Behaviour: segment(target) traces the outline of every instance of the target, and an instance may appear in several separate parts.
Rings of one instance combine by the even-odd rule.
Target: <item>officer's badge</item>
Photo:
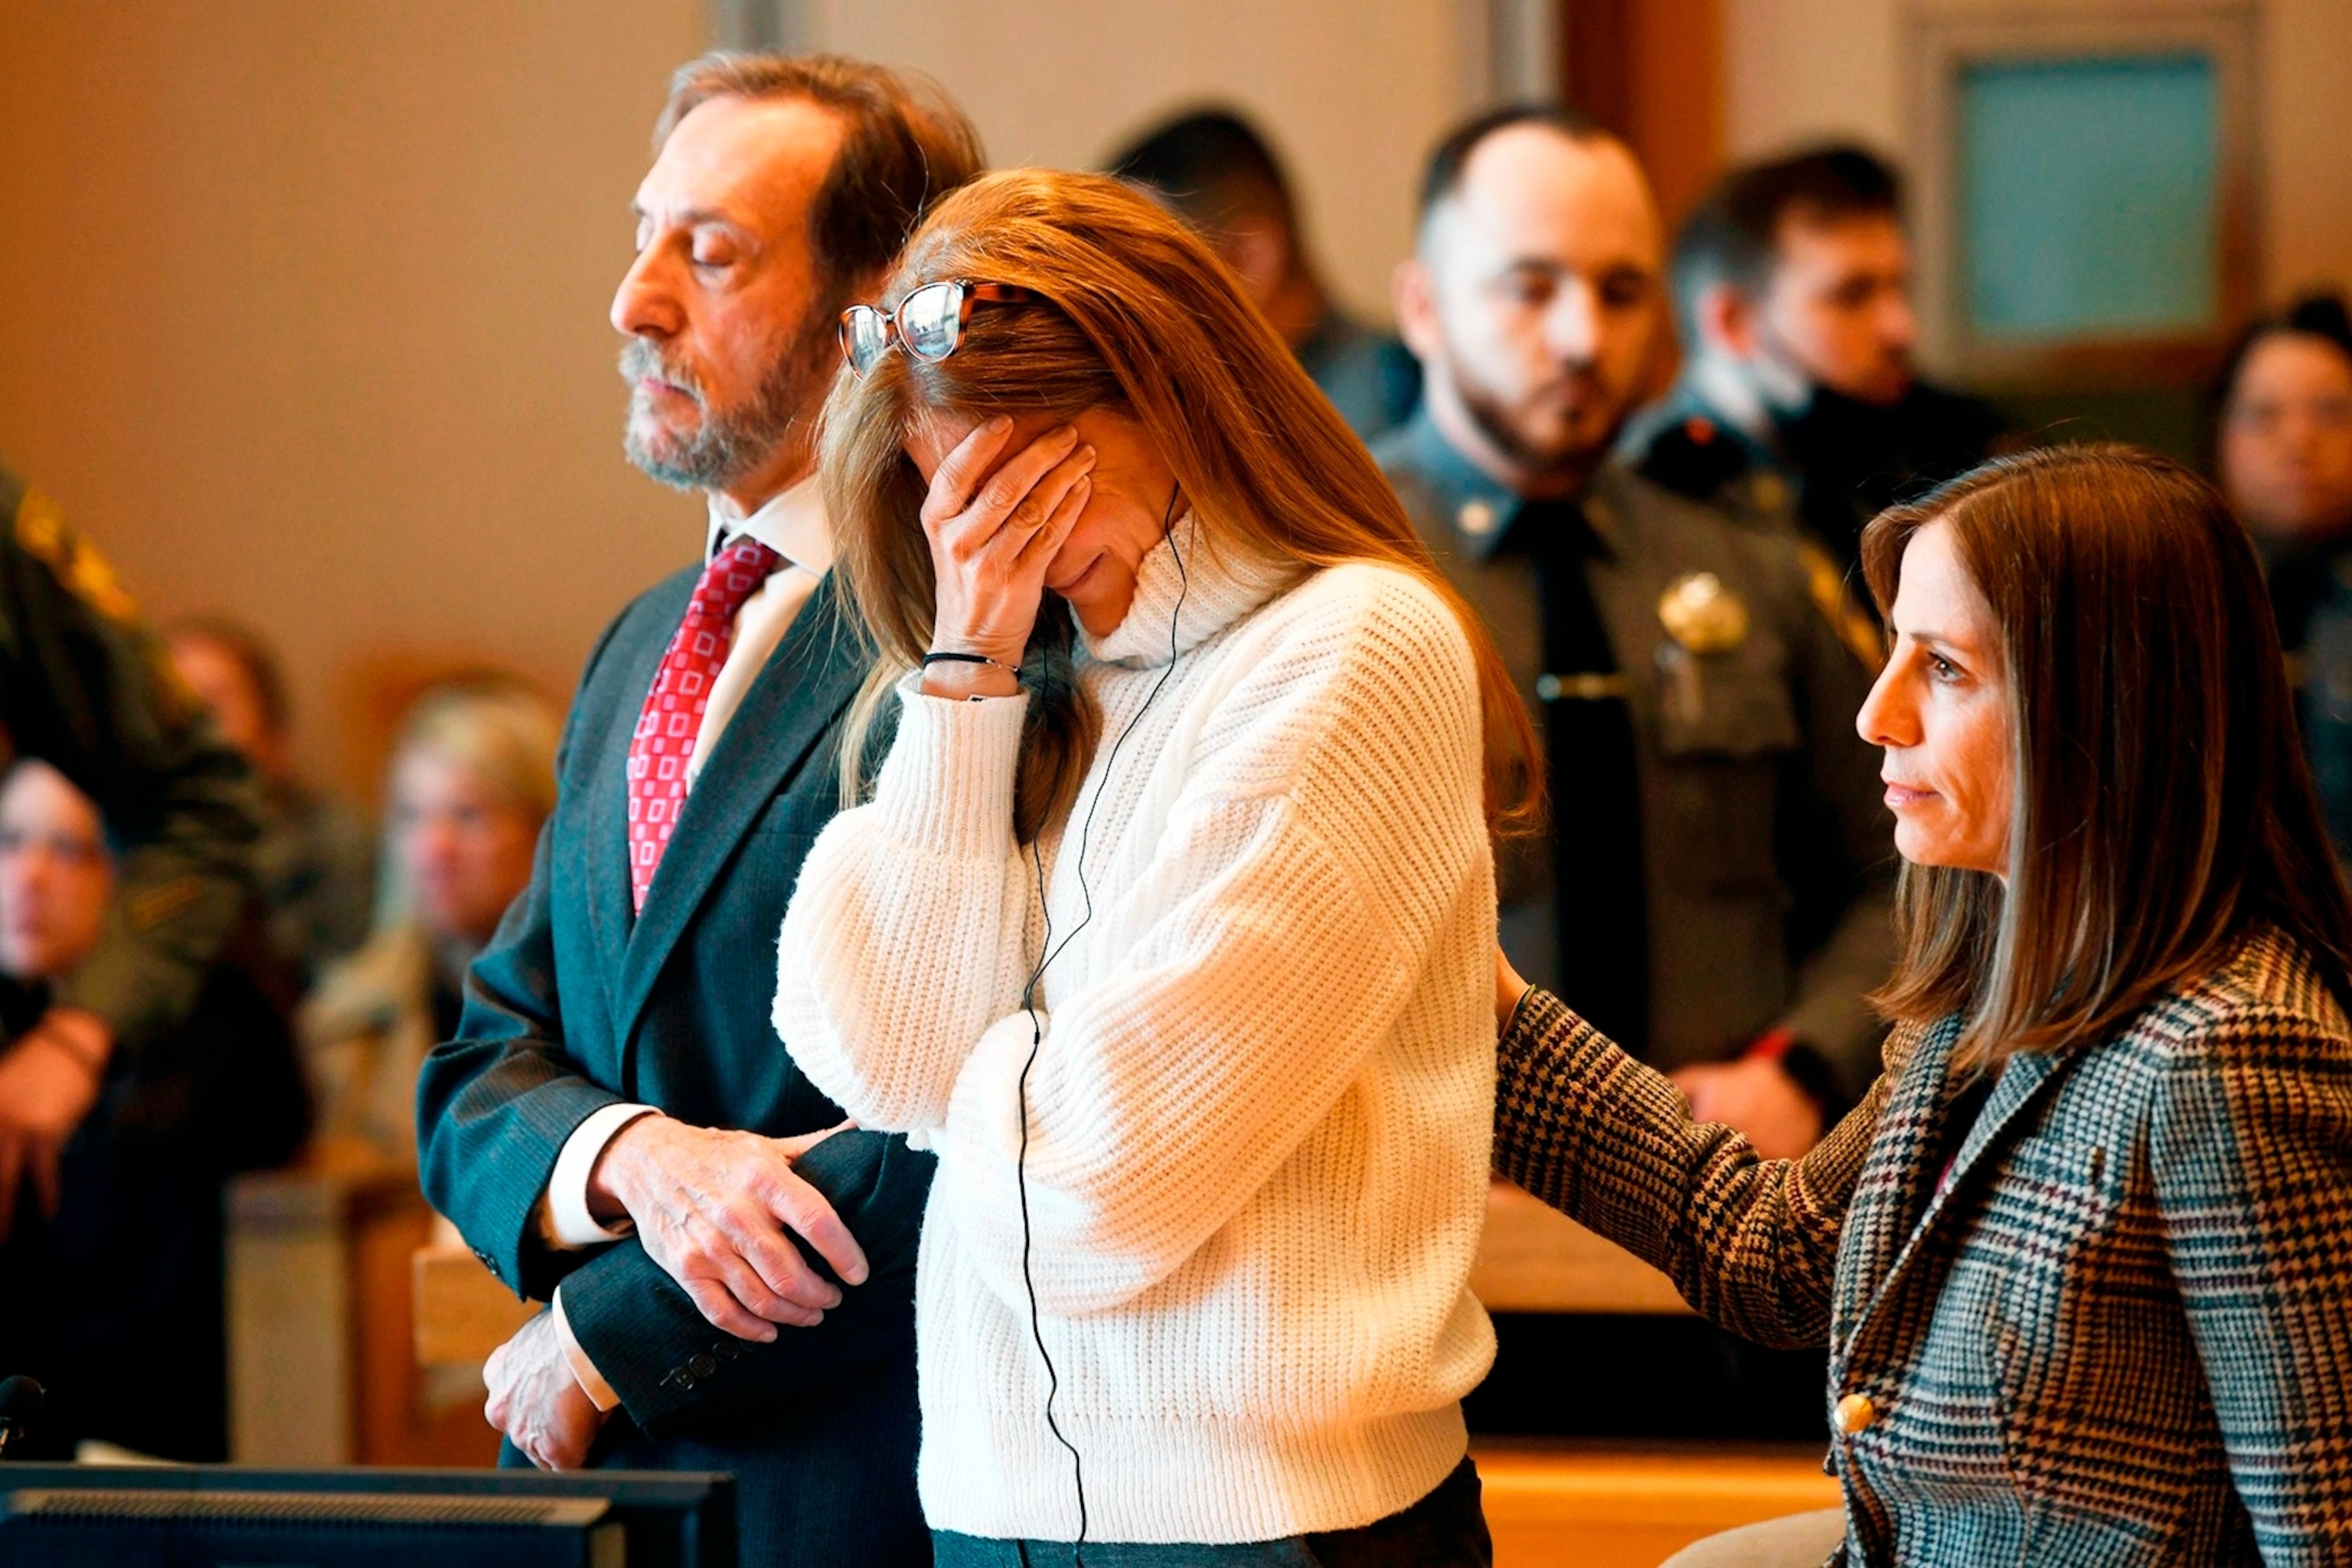
[[[103,616],[126,623],[136,618],[135,604],[110,565],[89,542],[72,530],[54,503],[39,491],[27,491],[21,501],[15,524],[16,538],[26,552],[47,566],[68,591]]]
[[[1658,612],[1662,626],[1675,643],[1694,655],[1707,656],[1729,652],[1745,642],[1751,624],[1745,604],[1712,573],[1697,572],[1684,574],[1672,582],[1659,599]]]

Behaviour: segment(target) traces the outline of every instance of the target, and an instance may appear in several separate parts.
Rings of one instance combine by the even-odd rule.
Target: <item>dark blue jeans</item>
[[[1480,1506],[1480,1484],[1472,1460],[1466,1459],[1429,1495],[1402,1511],[1359,1529],[1243,1544],[1090,1542],[1076,1549],[1071,1542],[982,1539],[943,1531],[933,1531],[935,1568],[1492,1568],[1492,1545]]]

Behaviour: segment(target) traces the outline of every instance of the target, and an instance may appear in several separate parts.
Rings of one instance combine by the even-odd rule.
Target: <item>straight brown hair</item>
[[[985,176],[943,200],[911,240],[884,294],[887,304],[923,283],[956,279],[1020,285],[1040,297],[1035,303],[991,305],[972,311],[957,352],[934,364],[888,352],[862,377],[842,374],[824,410],[820,467],[836,546],[836,574],[875,641],[879,658],[847,720],[841,751],[845,799],[861,793],[866,736],[891,687],[931,646],[936,589],[929,547],[918,516],[927,489],[903,446],[916,420],[932,414],[1075,416],[1104,408],[1140,423],[1192,507],[1204,549],[1234,544],[1308,571],[1357,561],[1391,564],[1424,583],[1453,609],[1477,662],[1489,822],[1515,830],[1539,810],[1532,729],[1510,678],[1479,621],[1444,576],[1371,458],[1225,268],[1190,229],[1133,188],[1102,176],[1026,169]],[[1023,667],[1031,692],[1013,816],[1018,840],[1033,841],[1074,799],[1097,741],[1100,717],[1074,675],[1075,626],[1066,605],[1048,597]]]
[[[2112,445],[2051,448],[1993,461],[1873,521],[1862,536],[1863,568],[1883,616],[1892,608],[1906,544],[1922,527],[1942,522],[1999,628],[2015,752],[2008,888],[1988,872],[1905,865],[1896,897],[1903,951],[1891,979],[1872,999],[1897,1021],[1966,1015],[1957,1062],[1984,1067],[2018,1051],[2053,1050],[2102,1038],[2165,992],[2214,967],[2228,944],[2258,926],[2275,927],[2302,946],[2340,1001],[2352,1005],[2352,910],[2301,748],[2273,613],[2252,544],[2213,487],[2180,465],[2151,452]]]

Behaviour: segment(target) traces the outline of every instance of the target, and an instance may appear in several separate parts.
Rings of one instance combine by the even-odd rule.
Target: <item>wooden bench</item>
[[[1498,1568],[1654,1568],[1664,1557],[1705,1535],[1769,1518],[1840,1506],[1836,1481],[1822,1473],[1818,1450],[1696,1447],[1626,1449],[1566,1445],[1539,1447],[1496,1444],[1474,1447]]]
[[[1819,1451],[1699,1445],[1623,1447],[1594,1442],[1496,1442],[1475,1446],[1497,1568],[1654,1568],[1663,1558],[1705,1535],[1771,1517],[1839,1506],[1838,1486],[1821,1472]],[[1509,1183],[1497,1180],[1490,1188],[1486,1225],[1470,1284],[1492,1311],[1690,1315],[1667,1277]]]
[[[1508,1182],[1498,1179],[1491,1184],[1486,1228],[1471,1279],[1472,1290],[1490,1310],[1591,1313],[1690,1315],[1690,1310],[1664,1275]]]

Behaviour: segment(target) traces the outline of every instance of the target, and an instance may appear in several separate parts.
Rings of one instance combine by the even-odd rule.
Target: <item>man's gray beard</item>
[[[709,409],[700,386],[682,371],[666,366],[656,344],[643,337],[632,337],[620,353],[620,372],[629,384],[651,375],[686,389],[705,415],[698,428],[657,454],[641,433],[642,393],[633,393],[625,427],[625,452],[631,463],[656,480],[683,490],[714,491],[760,468],[789,437],[802,409],[812,406],[829,372],[817,353],[800,341],[772,365],[751,399],[739,408],[715,413]],[[836,353],[829,339],[821,346],[824,359]]]

